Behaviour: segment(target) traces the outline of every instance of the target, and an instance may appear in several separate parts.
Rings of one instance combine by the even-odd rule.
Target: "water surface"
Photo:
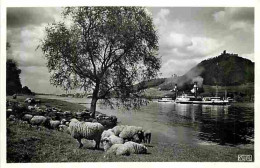
[[[200,105],[186,104],[164,103],[160,103],[155,100],[146,105],[140,108],[142,109],[135,111],[129,111],[122,108],[120,109],[111,109],[98,103],[97,110],[108,115],[113,115],[117,116],[120,123],[126,125],[132,125],[141,126],[146,129],[150,129],[152,132],[152,141],[162,143],[187,143],[196,145],[201,144],[232,145],[233,146],[248,144],[253,144],[254,136],[254,108],[252,104],[234,104],[226,106],[218,105]],[[90,107],[90,99],[61,97],[53,96],[41,96],[39,97],[58,99],[74,103],[85,103],[83,106]]]

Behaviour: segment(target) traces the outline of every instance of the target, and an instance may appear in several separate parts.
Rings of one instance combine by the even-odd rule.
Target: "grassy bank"
[[[7,163],[14,162],[137,162],[155,162],[194,161],[208,162],[209,161],[226,161],[237,162],[237,154],[249,154],[254,155],[254,150],[250,149],[226,146],[210,145],[200,145],[178,144],[174,142],[170,143],[153,143],[148,146],[148,154],[143,155],[117,156],[112,156],[104,158],[105,152],[102,150],[95,150],[91,147],[95,146],[92,141],[84,141],[84,147],[79,150],[77,141],[68,134],[54,130],[45,129],[37,130],[36,128],[32,128],[27,125],[17,121],[7,121]],[[69,109],[73,112],[84,109],[82,105],[56,100],[41,99],[41,104],[52,106],[60,108],[64,111]],[[25,97],[18,97],[18,99],[13,101],[23,101]]]

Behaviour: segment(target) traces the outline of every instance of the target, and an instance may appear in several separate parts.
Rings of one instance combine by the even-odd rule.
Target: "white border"
[[[169,1],[163,0],[96,0],[88,1],[90,0],[46,0],[42,1],[38,0],[2,0],[1,3],[1,52],[0,69],[1,67],[0,75],[1,79],[0,90],[1,95],[0,99],[1,115],[0,122],[1,134],[0,140],[1,144],[0,148],[1,152],[1,167],[9,167],[13,168],[20,167],[57,167],[61,166],[65,168],[74,166],[79,167],[107,167],[112,166],[116,168],[127,167],[149,167],[153,168],[162,167],[208,167],[237,167],[235,168],[244,167],[260,167],[259,138],[258,127],[259,129],[259,114],[260,104],[258,104],[260,91],[258,78],[260,74],[259,56],[260,52],[259,44],[260,36],[259,32],[260,28],[259,21],[259,10],[260,0],[211,0],[173,0]],[[84,6],[89,6],[149,6],[155,6],[160,7],[165,6],[174,7],[221,7],[225,6],[230,7],[255,7],[255,53],[254,51],[255,59],[255,159],[255,163],[245,163],[213,162],[203,162],[199,163],[187,162],[147,162],[143,163],[141,162],[131,163],[127,162],[123,163],[106,163],[108,162],[100,163],[44,163],[12,164],[6,164],[6,145],[5,101],[6,97],[5,90],[6,86],[5,85],[6,73],[5,75],[6,55],[6,7],[48,7],[71,6]]]

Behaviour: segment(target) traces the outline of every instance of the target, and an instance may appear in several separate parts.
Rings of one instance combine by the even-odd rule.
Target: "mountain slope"
[[[247,59],[240,57],[236,54],[229,54],[224,51],[222,54],[216,57],[205,60],[201,62],[190,70],[184,75],[179,77],[165,79],[167,80],[164,83],[160,85],[161,89],[165,90],[169,90],[173,88],[175,83],[181,87],[185,87],[185,85],[189,85],[196,81],[200,87],[202,84],[207,85],[231,86],[235,86],[243,84],[250,83],[254,82],[254,63]]]

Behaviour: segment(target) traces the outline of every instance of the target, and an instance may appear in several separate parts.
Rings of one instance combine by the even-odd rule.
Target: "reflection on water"
[[[254,107],[247,104],[240,105],[236,104],[227,106],[207,105],[178,104],[172,103],[159,103],[155,101],[145,106],[141,107],[141,109],[137,111],[129,111],[122,109],[112,109],[98,105],[97,110],[108,115],[115,115],[118,117],[118,121],[122,124],[141,126],[144,128],[152,130],[153,135],[152,142],[185,143],[197,144],[203,142],[213,142],[222,145],[236,145],[253,143],[254,135]],[[53,98],[67,101],[75,103],[89,103],[91,99],[74,98],[52,97]],[[88,108],[90,104],[83,104]],[[40,96],[44,98],[46,96]],[[48,96],[47,98],[52,98]]]
[[[234,145],[252,143],[254,138],[254,111],[253,107],[247,107],[232,105],[227,106],[205,105],[179,104],[173,104],[171,112],[171,115],[167,115],[172,117],[167,120],[174,123],[171,124],[177,124],[185,126],[192,127],[197,130],[197,137],[201,140],[205,141],[209,141],[217,143],[221,145],[227,145],[225,144]],[[161,104],[162,106],[166,106],[165,104]]]
[[[232,105],[230,106],[203,106],[201,115],[200,120],[200,131],[198,135],[200,139],[216,142],[222,145],[229,144],[237,145],[238,144],[245,144],[249,143],[253,140],[254,136],[254,109],[246,107],[237,107]]]

